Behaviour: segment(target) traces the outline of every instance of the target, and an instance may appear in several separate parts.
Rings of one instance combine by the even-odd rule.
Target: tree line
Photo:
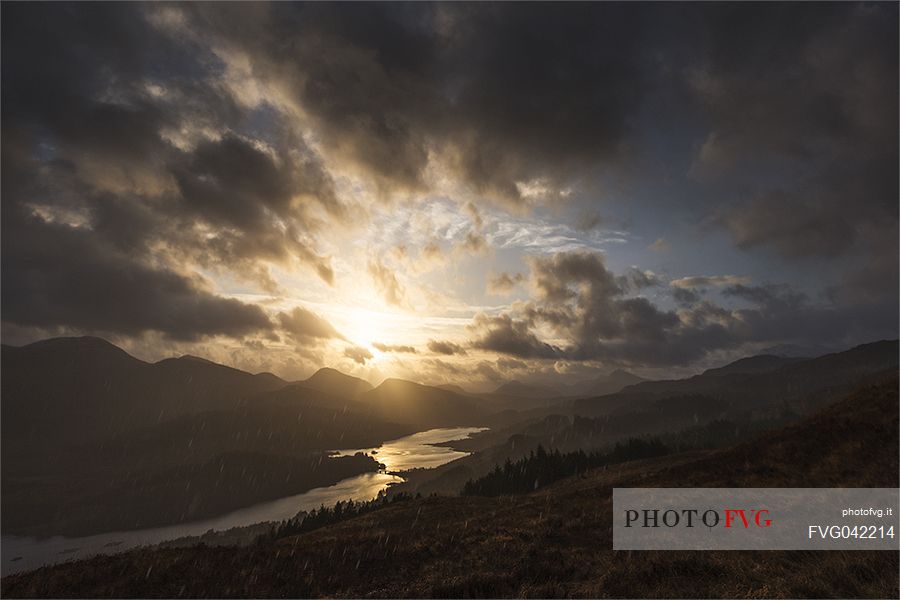
[[[527,493],[563,478],[582,473],[592,468],[628,461],[661,456],[669,453],[673,450],[656,438],[648,439],[633,438],[616,444],[611,451],[605,453],[577,451],[562,453],[557,449],[548,452],[541,444],[528,455],[514,462],[508,458],[503,466],[497,465],[493,471],[479,478],[466,482],[461,493],[464,496],[492,496]]]
[[[351,499],[346,501],[339,501],[332,507],[321,506],[308,512],[302,511],[292,518],[281,522],[273,527],[268,533],[261,536],[256,540],[260,543],[307,532],[339,522],[350,518],[368,513],[394,503],[407,501],[414,498],[411,494],[403,492],[389,496],[383,493],[377,498],[369,501],[359,501],[355,502]],[[415,495],[416,499],[421,497],[420,493]]]

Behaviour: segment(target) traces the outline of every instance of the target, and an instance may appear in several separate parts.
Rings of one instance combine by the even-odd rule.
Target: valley
[[[133,597],[217,596],[222,597],[357,597],[372,594],[394,597],[505,597],[509,596],[648,597],[698,596],[733,597],[745,594],[772,597],[838,596],[896,598],[898,554],[890,552],[725,552],[615,552],[611,550],[611,491],[613,487],[840,487],[897,487],[898,408],[897,381],[893,376],[880,384],[868,385],[794,425],[763,434],[746,443],[715,450],[698,450],[595,469],[524,495],[485,497],[436,496],[392,504],[374,512],[314,531],[248,547],[197,547],[141,550],[52,567],[2,579],[4,596]]]
[[[879,384],[896,371],[898,342],[880,342],[813,359],[762,356],[745,359],[685,380],[649,382],[614,372],[608,380],[624,386],[602,396],[579,398],[537,388],[518,400],[509,394],[523,386],[507,384],[494,392],[480,394],[389,379],[377,387],[328,368],[301,382],[285,382],[271,376],[249,374],[189,357],[146,364],[95,338],[51,340],[26,348],[4,347],[3,488],[4,575],[55,562],[121,552],[147,544],[186,545],[191,539],[230,540],[236,552],[276,524],[309,510],[347,500],[424,496],[414,504],[468,515],[468,504],[481,505],[476,493],[445,507],[466,485],[492,472],[499,465],[534,455],[535,450],[608,452],[619,442],[653,438],[666,456],[636,461],[628,455],[596,473],[629,472],[631,462],[650,465],[703,460],[716,449],[753,441],[765,432],[791,426],[853,390]],[[406,510],[408,501],[357,519]],[[39,363],[55,369],[59,376],[49,380],[40,377]],[[19,408],[29,403],[43,407],[27,414]],[[159,412],[146,404],[160,402]]]

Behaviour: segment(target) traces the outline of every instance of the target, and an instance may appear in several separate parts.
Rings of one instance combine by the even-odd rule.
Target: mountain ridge
[[[625,387],[615,394],[576,400],[571,407],[573,411],[584,416],[593,416],[640,405],[646,405],[666,397],[697,395],[711,396],[732,403],[746,402],[746,408],[752,408],[777,393],[785,400],[791,398],[800,401],[817,391],[831,396],[845,392],[853,385],[870,375],[889,369],[897,369],[900,346],[897,340],[881,340],[860,345],[845,351],[780,365],[775,369],[759,372],[706,373],[683,379],[647,381]]]
[[[333,388],[339,388],[339,392],[351,398],[353,398],[374,388],[370,383],[364,380],[344,373],[336,369],[329,367],[322,367],[307,379],[297,382],[301,385],[322,391],[329,391],[329,393],[334,393]]]
[[[762,435],[748,442],[720,450],[691,452],[623,463],[564,479],[529,494],[497,497],[429,497],[401,502],[320,529],[244,548],[198,546],[174,549],[147,549],[55,566],[2,578],[4,596],[93,597],[199,596],[288,597],[363,597],[375,589],[385,597],[697,597],[897,597],[898,589],[896,552],[807,553],[795,552],[614,552],[611,536],[612,489],[624,487],[897,487],[898,405],[897,378],[890,381],[862,388],[797,424]],[[189,581],[175,575],[186,570],[195,575]],[[740,568],[752,559],[755,569]]]

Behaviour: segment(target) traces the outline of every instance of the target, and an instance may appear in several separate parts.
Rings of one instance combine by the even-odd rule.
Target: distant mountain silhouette
[[[333,395],[342,396],[348,398],[355,398],[365,392],[372,390],[373,386],[366,381],[359,378],[347,375],[332,368],[320,368],[314,375],[299,383],[303,386],[329,393]]]
[[[709,376],[724,375],[742,373],[761,373],[775,370],[789,364],[798,362],[809,359],[805,357],[786,357],[774,355],[760,355],[741,359],[720,367],[709,369],[703,372],[703,376]]]
[[[740,597],[897,597],[897,556],[891,552],[617,552],[612,549],[612,489],[640,487],[898,487],[898,383],[895,376],[889,381],[859,390],[801,422],[729,448],[689,452],[613,465],[564,479],[531,493],[494,498],[441,496],[407,500],[309,532],[243,547],[142,548],[123,554],[67,563],[3,578],[2,591],[5,597],[202,597],[363,597],[375,590],[383,597]]]
[[[88,533],[149,523],[161,524],[190,504],[187,495],[208,498],[193,508],[192,516],[241,507],[247,503],[300,492],[351,473],[376,469],[374,460],[332,463],[326,451],[340,448],[367,447],[423,429],[460,425],[492,425],[484,453],[451,467],[467,478],[466,466],[513,457],[539,441],[575,448],[630,436],[674,431],[724,418],[740,424],[758,420],[774,422],[784,413],[805,415],[863,383],[897,372],[898,341],[883,341],[808,360],[766,356],[750,357],[681,381],[636,381],[637,377],[621,370],[588,382],[596,396],[575,398],[569,387],[546,399],[502,394],[469,394],[390,378],[374,389],[365,381],[325,368],[305,381],[290,384],[269,373],[255,375],[189,355],[146,363],[100,338],[55,338],[22,347],[2,346],[2,524],[4,531],[35,534]],[[228,482],[229,497],[212,502],[209,490],[168,485],[165,481],[190,481],[189,473],[204,473],[223,456],[221,465],[257,464],[269,483],[254,486],[252,477]],[[334,468],[308,469],[311,460]],[[215,478],[200,478],[210,486],[220,485]],[[117,498],[130,498],[116,506]]]
[[[531,383],[525,383],[515,380],[502,384],[491,393],[495,396],[505,396],[521,398],[542,398],[546,399],[576,396],[597,396],[617,392],[627,386],[646,381],[645,379],[621,369],[617,369],[606,375],[568,385],[553,386]]]
[[[329,485],[344,477],[377,469],[376,461],[333,459],[324,454],[333,449],[371,446],[415,432],[416,426],[392,422],[387,412],[377,414],[353,399],[371,385],[333,370],[322,370],[305,382],[290,385],[270,373],[254,375],[195,356],[185,356],[148,363],[97,337],[49,339],[22,347],[2,346],[2,524],[4,531],[46,534],[77,534],[171,523],[183,518],[210,516],[270,498],[300,493],[316,485]],[[206,473],[211,462],[232,463],[257,464],[267,483],[255,475],[228,481],[189,475]],[[227,486],[230,492],[213,499],[217,486]]]
[[[898,340],[865,344],[846,351],[806,360],[794,361],[788,360],[779,367],[772,359],[764,359],[758,362],[751,358],[748,363],[737,362],[726,366],[724,373],[714,370],[690,378],[678,380],[648,381],[629,386],[615,394],[578,400],[573,403],[572,411],[583,416],[593,416],[646,408],[666,398],[695,398],[698,403],[695,410],[705,411],[712,405],[722,412],[735,408],[740,410],[763,409],[792,404],[801,412],[807,412],[865,382],[869,377],[898,369]],[[759,371],[751,368],[775,365],[775,369]],[[742,365],[751,365],[748,373]],[[685,405],[684,410],[692,410]]]
[[[381,385],[361,395],[358,400],[367,406],[371,413],[380,418],[427,428],[455,425],[478,425],[486,414],[475,399],[448,390],[397,379],[387,379]]]
[[[551,387],[538,384],[530,384],[514,380],[505,383],[497,387],[492,393],[495,394],[533,398],[537,397],[544,398],[555,397],[560,395],[559,390]]]
[[[570,395],[583,396],[598,396],[617,392],[630,385],[633,385],[647,380],[624,370],[617,369],[607,375],[574,384],[569,387]]]
[[[763,355],[772,355],[781,357],[796,358],[801,357],[814,358],[836,352],[837,348],[818,345],[814,345],[804,346],[792,344],[781,344],[775,346],[767,347],[759,352]]]
[[[143,362],[99,337],[49,339],[20,347],[2,346],[3,436],[19,437],[32,431],[64,438],[111,434],[129,427],[148,425],[177,416],[211,410],[231,408],[259,393],[282,387],[287,383],[271,374],[255,375],[194,357],[171,358],[152,363]]]
[[[472,393],[462,387],[458,385],[450,384],[440,384],[433,387],[435,387],[456,393],[462,395],[473,395]]]

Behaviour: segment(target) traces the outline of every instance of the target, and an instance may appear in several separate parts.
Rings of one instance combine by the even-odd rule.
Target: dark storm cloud
[[[713,351],[738,347],[744,344],[793,340],[833,341],[865,338],[879,327],[861,311],[832,304],[812,304],[807,296],[784,284],[753,286],[738,284],[725,288],[722,293],[725,298],[740,301],[742,307],[726,308],[701,298],[700,294],[687,286],[672,287],[673,298],[684,308],[678,311],[663,310],[645,298],[629,296],[628,278],[616,277],[606,266],[602,255],[588,252],[573,252],[531,258],[531,284],[535,292],[534,300],[513,307],[512,311],[497,316],[477,315],[470,326],[474,347],[522,358],[536,359],[601,360],[633,365],[665,366],[689,364]],[[555,339],[565,340],[563,344],[555,345],[542,340],[538,332],[549,328]]]
[[[727,288],[723,290],[723,295],[740,298],[766,309],[770,312],[795,309],[804,305],[807,301],[805,294],[795,292],[788,286],[784,284],[778,285],[750,286],[738,284]]]
[[[531,257],[529,261],[532,282],[540,298],[549,302],[563,302],[575,298],[579,291],[573,288],[573,284],[585,283],[590,286],[592,295],[596,294],[598,298],[621,293],[618,279],[606,267],[603,256],[599,253],[587,252],[577,252],[565,253],[561,252],[548,257]]]
[[[146,223],[136,218],[137,224],[121,230],[112,227],[110,237],[100,236],[79,219],[89,220],[90,212],[83,214],[77,211],[85,205],[70,202],[70,194],[112,206],[115,200],[74,183],[68,187],[58,187],[55,179],[43,180],[44,169],[31,158],[23,154],[4,128],[3,179],[2,295],[4,323],[41,329],[72,328],[88,331],[134,335],[155,330],[175,339],[192,340],[202,336],[220,334],[238,337],[255,333],[270,334],[273,325],[261,309],[232,299],[221,298],[210,292],[205,281],[163,265],[154,265],[135,258],[147,248],[129,235],[140,236]],[[37,207],[27,204],[28,200],[40,203]]]
[[[675,287],[672,291],[672,297],[679,306],[688,307],[694,304],[700,300],[701,296],[695,289],[683,287]]]
[[[700,180],[730,182],[715,192],[707,212],[743,249],[771,246],[786,257],[836,256],[858,246],[858,221],[896,223],[897,109],[896,6],[837,3],[829,5],[658,5],[588,4],[373,4],[352,7],[328,4],[290,5],[223,11],[197,7],[214,34],[253,54],[260,74],[287,91],[313,120],[325,145],[378,180],[410,189],[422,189],[431,155],[478,191],[519,203],[527,200],[516,183],[542,180],[551,193],[599,168],[627,160],[635,150],[634,128],[646,99],[656,93],[674,98],[667,118],[676,122],[700,111],[708,128],[693,171]],[[772,182],[747,199],[734,180],[753,177]]]
[[[154,268],[134,262],[130,257],[115,253],[104,247],[89,233],[72,227],[24,221],[17,223],[17,236],[4,236],[2,262],[4,282],[2,293],[4,321],[39,328],[70,327],[99,332],[139,334],[149,330],[162,332],[175,339],[192,340],[201,336],[219,334],[238,336],[272,330],[272,325],[262,309],[231,299],[221,298],[205,290],[202,282],[163,268]]]
[[[479,336],[473,341],[473,346],[477,348],[524,358],[557,358],[563,353],[559,348],[543,342],[530,330],[530,323],[520,320],[513,320],[509,315],[491,316],[478,314],[469,328]]]
[[[847,336],[880,322],[896,329],[897,267],[897,7],[893,4],[463,4],[6,4],[2,26],[2,242],[4,319],[17,325],[78,327],[126,333],[154,330],[185,337],[270,331],[273,326],[260,309],[216,296],[191,270],[224,273],[278,291],[268,266],[305,265],[330,284],[335,274],[317,242],[335,224],[352,220],[330,174],[351,167],[381,191],[426,190],[430,168],[481,193],[519,206],[535,201],[522,182],[551,197],[604,169],[640,165],[647,101],[666,99],[662,122],[694,123],[697,151],[690,174],[698,188],[699,214],[747,251],[774,250],[780,259],[851,265],[828,291],[827,310],[788,290],[733,286],[724,296],[748,306],[730,311],[674,287],[670,293],[685,310],[668,311],[632,294],[658,283],[655,276],[636,269],[614,276],[596,254],[563,254],[530,262],[534,299],[512,314],[479,317],[473,324],[477,347],[532,358],[610,358],[678,365],[717,348],[799,332],[821,337],[816,325]],[[405,288],[393,270],[374,258],[368,270],[389,304],[407,305]],[[269,96],[254,104],[229,87],[230,60],[241,63]],[[479,208],[471,205],[470,251],[487,251]],[[564,342],[545,343],[537,331],[548,331]],[[115,297],[135,302],[133,309],[111,302]],[[651,247],[668,249],[662,237]]]
[[[685,289],[702,288],[710,286],[737,285],[749,282],[750,278],[745,276],[725,275],[719,275],[717,276],[690,276],[677,279],[670,282],[672,287]]]
[[[271,6],[268,11],[254,11],[236,26],[238,7],[228,17],[208,14],[207,7],[195,7],[220,37],[252,53],[262,73],[288,90],[321,131],[324,144],[377,179],[412,189],[422,188],[430,154],[439,153],[444,163],[477,190],[518,203],[523,199],[516,182],[544,179],[555,185],[602,160],[614,158],[628,131],[627,120],[639,104],[644,84],[641,11],[614,5],[570,5],[565,11],[550,5],[372,4],[349,7],[321,4]]]
[[[832,257],[843,254],[852,246],[855,235],[853,224],[839,207],[829,207],[823,212],[821,204],[800,201],[796,198],[781,191],[776,191],[728,210],[719,217],[720,221],[730,232],[736,245],[745,249],[769,244],[785,257],[796,258],[813,255]]]
[[[463,347],[453,342],[441,340],[429,340],[427,346],[430,351],[438,354],[449,355],[466,355],[467,353]]]
[[[742,248],[769,246],[787,258],[834,257],[853,251],[866,251],[863,232],[875,225],[897,232],[898,113],[897,108],[898,70],[897,5],[843,3],[810,7],[797,4],[768,5],[765,9],[742,4],[718,5],[707,14],[713,34],[707,59],[697,64],[693,77],[694,90],[713,126],[695,165],[696,174],[703,179],[754,177],[770,181],[747,200],[735,198],[718,210],[716,219]]]
[[[645,99],[667,85],[676,100],[668,117],[675,122],[699,111],[708,127],[692,173],[711,190],[706,210],[711,222],[729,231],[735,244],[743,249],[772,248],[785,258],[831,258],[852,254],[868,262],[879,252],[867,245],[867,229],[897,230],[897,66],[896,5],[835,3],[830,5],[756,5],[628,6],[617,4],[546,5],[382,4],[351,11],[335,5],[279,6],[258,21],[255,44],[226,26],[223,35],[253,49],[272,79],[282,82],[325,134],[323,140],[373,176],[412,189],[421,188],[430,153],[439,155],[453,172],[479,191],[519,203],[526,200],[516,182],[545,180],[551,190],[577,180],[598,166],[615,165],[635,149],[634,128]]]
[[[633,267],[629,267],[619,278],[619,283],[623,288],[628,290],[639,291],[647,288],[659,286],[664,282],[654,273],[650,271],[646,271]]]
[[[524,280],[524,276],[520,273],[508,273],[504,272],[489,276],[487,284],[487,293],[494,295],[503,295],[511,293],[516,286]]]
[[[330,323],[320,316],[302,307],[296,307],[292,311],[279,313],[278,320],[283,330],[296,339],[303,341],[311,338],[326,339],[346,339]]]
[[[180,208],[188,215],[198,217],[219,230],[218,234],[206,243],[206,247],[212,249],[212,260],[225,260],[230,264],[265,259],[280,262],[292,256],[312,265],[325,281],[333,283],[333,272],[327,260],[316,256],[305,236],[306,232],[315,228],[315,223],[294,204],[295,197],[314,197],[330,208],[340,209],[334,200],[330,180],[318,163],[292,160],[286,155],[272,156],[246,140],[227,133],[221,140],[202,142],[172,170],[182,201]],[[295,141],[294,152],[300,143]]]
[[[289,132],[257,142],[260,118],[239,105],[215,83],[222,64],[207,50],[182,37],[161,34],[152,24],[151,5],[17,5],[3,8],[3,253],[5,322],[38,327],[62,326],[125,334],[154,330],[182,338],[220,334],[236,336],[273,327],[259,308],[215,296],[198,278],[183,274],[186,261],[214,271],[224,270],[275,288],[264,261],[283,265],[295,260],[312,267],[326,282],[334,279],[328,259],[318,256],[311,236],[318,226],[306,209],[317,204],[335,219],[343,216],[329,177],[313,153]],[[194,139],[175,144],[167,136],[180,136],[190,130]],[[268,125],[278,125],[278,116],[272,113]]]

